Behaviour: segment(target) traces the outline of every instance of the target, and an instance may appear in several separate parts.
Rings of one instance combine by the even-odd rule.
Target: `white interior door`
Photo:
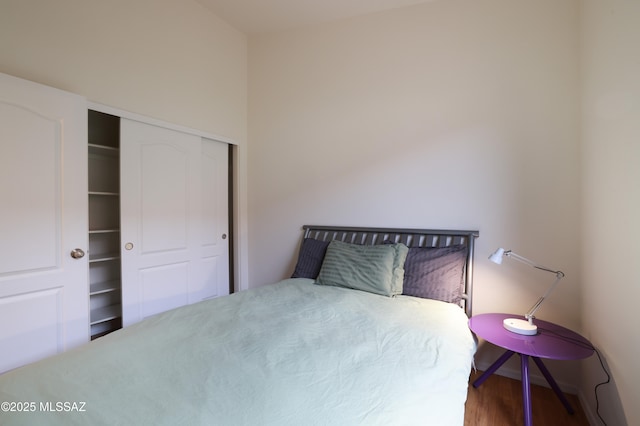
[[[200,273],[201,277],[191,296],[191,302],[229,294],[229,241],[228,230],[229,226],[228,195],[228,145],[223,143],[207,139],[202,139],[201,171],[202,181],[202,228],[199,234],[201,239]]]
[[[228,258],[227,222],[226,155],[215,142],[203,143],[201,137],[122,118],[121,123],[121,208],[123,325],[127,326],[154,314],[206,298],[228,293]],[[220,248],[226,244],[226,253]]]
[[[74,249],[87,250],[87,107],[84,99],[76,95],[5,75],[0,74],[0,346],[0,372],[58,353],[88,340],[88,304],[87,257],[72,258],[70,254]]]

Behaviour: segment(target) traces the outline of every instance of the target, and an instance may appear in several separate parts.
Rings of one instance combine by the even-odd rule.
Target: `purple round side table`
[[[473,386],[477,388],[513,355],[517,353],[521,358],[521,369],[525,426],[532,426],[531,401],[529,374],[529,356],[533,359],[549,384],[570,414],[575,412],[546,367],[540,358],[563,360],[575,360],[589,357],[594,353],[593,345],[586,339],[580,335],[568,329],[552,323],[536,319],[534,321],[538,328],[538,334],[530,336],[517,334],[506,330],[503,326],[503,320],[507,318],[523,318],[522,315],[495,313],[476,315],[469,319],[469,327],[478,336],[495,345],[506,349],[505,353],[497,360],[477,379],[473,382]]]

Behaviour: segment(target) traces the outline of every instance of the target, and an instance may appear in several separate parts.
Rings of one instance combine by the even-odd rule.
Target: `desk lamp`
[[[525,335],[533,335],[537,334],[537,326],[533,323],[534,315],[544,301],[554,289],[562,278],[566,275],[562,271],[557,271],[541,266],[526,258],[517,254],[510,250],[506,250],[499,248],[488,258],[493,262],[497,264],[502,264],[503,257],[508,257],[529,265],[535,268],[555,274],[556,280],[531,308],[524,316],[525,319],[510,318],[504,319],[503,324],[504,328],[514,333]]]

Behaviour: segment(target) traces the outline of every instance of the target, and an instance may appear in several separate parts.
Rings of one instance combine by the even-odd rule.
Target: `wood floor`
[[[471,373],[467,400],[465,408],[465,426],[518,426],[524,424],[523,416],[522,385],[520,381],[508,378],[494,374],[477,389],[470,384],[483,373],[479,371]],[[589,423],[583,411],[577,396],[566,394],[565,395],[576,412],[572,416],[568,413],[554,392],[549,388],[531,384],[532,414],[533,426],[589,426]]]

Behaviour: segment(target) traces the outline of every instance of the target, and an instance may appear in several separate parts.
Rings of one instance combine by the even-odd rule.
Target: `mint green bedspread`
[[[306,279],[289,279],[276,284],[184,307],[161,314],[65,353],[7,373],[0,376],[0,424],[7,425],[411,425],[451,426],[463,424],[468,379],[476,347],[463,310],[453,304],[404,296],[391,298],[355,290],[317,285]]]

